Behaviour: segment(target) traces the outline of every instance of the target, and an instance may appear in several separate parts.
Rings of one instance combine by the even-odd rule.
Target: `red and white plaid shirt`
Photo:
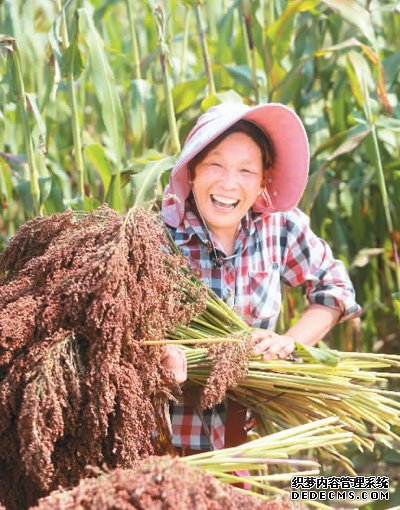
[[[330,247],[310,230],[308,217],[297,208],[287,212],[262,215],[249,212],[242,220],[232,256],[226,257],[222,245],[211,232],[207,233],[193,208],[187,209],[182,224],[171,232],[176,243],[184,255],[188,258],[191,269],[199,272],[202,280],[233,308],[250,326],[272,330],[277,322],[281,306],[281,283],[291,286],[304,286],[308,302],[319,304],[341,310],[341,321],[359,315],[361,310],[355,299],[354,289],[342,262],[334,259]],[[171,416],[174,445],[194,449],[218,449],[224,447],[226,401],[200,415],[191,407],[182,403],[171,405]],[[215,249],[210,249],[210,240]]]

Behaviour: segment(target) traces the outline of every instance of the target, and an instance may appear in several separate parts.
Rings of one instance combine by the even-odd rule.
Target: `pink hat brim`
[[[272,143],[274,150],[274,162],[272,167],[268,169],[265,192],[261,194],[252,207],[255,212],[268,213],[291,210],[297,205],[304,191],[307,181],[309,165],[309,147],[306,132],[300,119],[293,110],[284,105],[276,103],[268,103],[251,108],[241,103],[223,103],[209,109],[201,116],[188,136],[181,153],[171,173],[169,184],[165,189],[163,197],[162,214],[167,224],[176,227],[181,223],[184,214],[185,202],[191,190],[187,165],[192,158],[223,132],[238,121],[244,119],[255,124],[264,131]]]

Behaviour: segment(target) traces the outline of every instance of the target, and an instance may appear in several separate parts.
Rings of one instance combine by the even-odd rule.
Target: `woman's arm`
[[[337,322],[341,314],[339,310],[326,307],[322,305],[315,304],[311,304],[297,323],[293,326],[283,335],[279,335],[271,331],[265,330],[257,330],[253,335],[253,339],[257,342],[254,349],[254,354],[258,355],[263,354],[263,359],[267,360],[278,357],[282,359],[286,357],[294,351],[296,342],[308,345],[313,345],[323,338]],[[175,346],[166,346],[164,352],[162,360],[164,366],[170,369],[174,375],[178,383],[183,383],[187,378],[187,366],[185,353]]]
[[[304,286],[309,305],[302,317],[284,335],[279,335],[272,332],[260,330],[255,333],[253,337],[256,341],[255,354],[263,354],[264,359],[270,359],[274,357],[285,358],[295,349],[295,341],[307,345],[313,345],[323,338],[337,322],[358,316],[361,310],[355,301],[353,286],[342,262],[334,258],[331,250],[327,243],[317,237],[309,227],[309,218],[301,210],[296,209],[287,213],[285,226],[286,238],[281,262],[282,266],[281,281],[290,286]]]
[[[336,309],[317,304],[311,304],[306,310],[302,317],[288,330],[286,334],[293,338],[297,342],[307,345],[314,345],[326,335],[338,321],[342,313],[341,310]]]
[[[283,335],[279,335],[273,332],[265,330],[259,330],[254,333],[253,338],[256,342],[254,350],[254,354],[262,354],[265,360],[271,359],[275,357],[284,358],[293,352],[295,348],[295,342],[301,343],[305,345],[314,345],[327,334],[338,321],[341,315],[341,311],[336,309],[317,304],[311,304],[306,310],[302,317]]]

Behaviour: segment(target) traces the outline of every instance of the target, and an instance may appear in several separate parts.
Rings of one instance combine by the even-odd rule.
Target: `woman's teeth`
[[[239,202],[239,200],[237,200],[217,195],[211,195],[211,199],[214,204],[219,207],[225,209],[232,209],[236,207]]]

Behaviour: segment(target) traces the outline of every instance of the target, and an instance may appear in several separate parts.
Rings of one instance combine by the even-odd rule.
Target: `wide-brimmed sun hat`
[[[209,109],[199,117],[196,124],[189,134],[181,153],[171,173],[169,183],[165,189],[163,197],[162,212],[165,222],[173,227],[177,227],[182,221],[185,208],[185,202],[191,191],[188,167],[189,161],[217,137],[235,123],[242,119],[253,123],[263,130],[268,137],[273,146],[274,158],[273,164],[268,170],[264,191],[260,195],[252,206],[253,211],[262,213],[283,212],[293,209],[298,203],[304,191],[307,180],[309,165],[309,147],[306,133],[303,125],[296,113],[286,106],[278,103],[269,103],[251,107],[241,103],[222,103]]]

